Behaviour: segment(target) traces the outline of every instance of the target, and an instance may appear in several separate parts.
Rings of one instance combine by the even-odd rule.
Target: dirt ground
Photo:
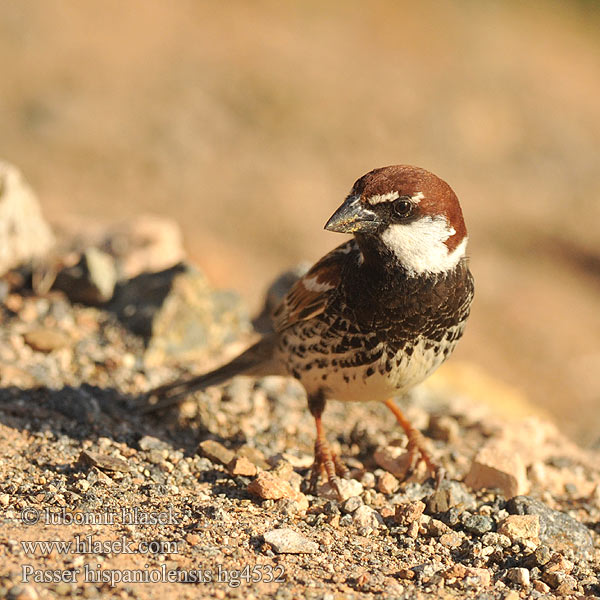
[[[0,599],[25,600],[68,598],[154,599],[159,598],[273,598],[278,600],[364,598],[485,598],[495,600],[562,597],[600,597],[599,567],[600,479],[598,453],[579,449],[546,420],[530,415],[509,388],[482,376],[475,397],[457,387],[452,375],[463,368],[463,379],[475,380],[474,372],[452,363],[401,404],[411,422],[425,432],[433,455],[448,476],[436,492],[423,464],[407,481],[402,481],[405,440],[387,409],[375,403],[328,403],[325,422],[332,445],[351,470],[352,479],[343,482],[341,501],[324,482],[315,496],[307,487],[315,428],[300,386],[284,378],[237,378],[221,388],[212,388],[160,413],[145,413],[144,390],[177,376],[178,368],[144,366],[142,342],[108,311],[70,304],[59,291],[41,297],[11,293],[0,310],[1,379],[0,406]],[[477,397],[493,398],[508,408],[502,416],[478,402]]]

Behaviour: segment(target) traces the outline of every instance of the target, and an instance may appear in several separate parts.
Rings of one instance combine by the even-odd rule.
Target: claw
[[[402,412],[392,400],[385,401],[385,403],[394,414],[407,435],[408,441],[407,445],[408,459],[408,463],[406,471],[402,479],[406,480],[412,475],[421,461],[425,462],[427,468],[435,480],[436,490],[440,485],[444,478],[445,473],[444,469],[433,460],[426,446],[425,439],[419,430],[414,428],[404,416]]]

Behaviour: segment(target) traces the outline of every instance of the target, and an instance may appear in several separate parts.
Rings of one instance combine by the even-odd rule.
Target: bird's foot
[[[390,399],[384,402],[393,413],[406,434],[408,439],[407,447],[408,457],[407,466],[404,475],[401,479],[406,480],[412,475],[421,461],[425,463],[435,482],[435,488],[438,489],[445,476],[445,471],[431,456],[424,437],[421,432],[413,427],[393,400]]]
[[[344,499],[340,486],[340,477],[347,479],[349,476],[349,470],[335,453],[330,449],[329,445],[326,441],[317,439],[315,443],[315,459],[311,469],[311,473],[309,483],[309,490],[311,494],[315,495],[317,494],[319,478],[322,474],[335,491],[340,501]]]
[[[420,463],[424,462],[435,482],[435,489],[438,489],[444,479],[445,473],[445,469],[432,458],[423,435],[419,430],[412,428],[407,433],[408,440],[407,447],[408,457],[406,470],[401,480],[407,480],[412,476]]]

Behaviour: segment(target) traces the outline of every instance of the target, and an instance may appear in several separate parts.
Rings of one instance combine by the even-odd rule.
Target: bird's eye
[[[400,198],[394,204],[393,208],[394,212],[397,216],[404,217],[408,216],[411,213],[413,205],[409,200]]]

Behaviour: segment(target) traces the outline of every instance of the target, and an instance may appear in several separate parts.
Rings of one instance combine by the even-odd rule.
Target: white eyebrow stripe
[[[367,203],[373,206],[381,203],[388,202],[392,202],[400,197],[400,192],[394,191],[388,193],[379,195],[379,194],[367,198]],[[417,192],[416,194],[410,197],[410,201],[417,204],[426,196],[421,192]]]
[[[367,201],[370,205],[374,205],[385,202],[391,202],[399,198],[400,194],[396,191],[390,192],[386,194],[378,195],[374,195],[368,198],[367,197]]]

